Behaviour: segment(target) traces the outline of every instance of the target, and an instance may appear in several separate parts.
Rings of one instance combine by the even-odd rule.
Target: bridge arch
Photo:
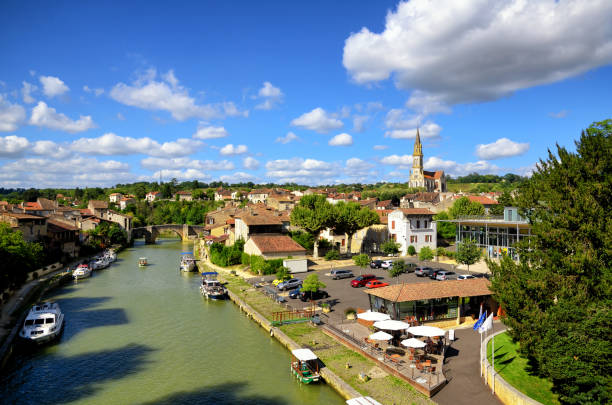
[[[199,233],[205,232],[204,226],[183,224],[164,224],[162,225],[152,225],[144,227],[134,228],[132,229],[131,234],[132,239],[145,238],[145,243],[150,244],[154,243],[161,232],[168,231],[172,232],[178,235],[183,241],[196,239]]]

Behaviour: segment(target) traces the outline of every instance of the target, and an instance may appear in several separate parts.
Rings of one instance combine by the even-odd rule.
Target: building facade
[[[413,153],[413,162],[409,182],[409,187],[418,188],[423,188],[429,192],[435,191],[440,192],[446,192],[446,180],[444,175],[444,171],[440,170],[433,172],[424,170],[423,167],[424,164],[423,159],[422,145],[420,139],[419,129],[417,128],[416,136]]]
[[[390,239],[400,244],[400,255],[406,255],[409,246],[414,246],[417,252],[424,247],[428,247],[435,251],[437,244],[437,228],[436,223],[433,219],[434,213],[427,209],[419,208],[408,208],[404,209],[396,209],[388,215],[388,231],[390,235]]]

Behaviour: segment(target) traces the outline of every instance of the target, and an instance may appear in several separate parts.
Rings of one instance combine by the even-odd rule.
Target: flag
[[[481,314],[477,322],[474,324],[473,329],[473,330],[477,330],[482,325],[485,320],[486,314],[486,310],[485,312]]]
[[[493,313],[491,313],[482,324],[479,328],[479,333],[483,333],[484,332],[492,329],[493,325]]]

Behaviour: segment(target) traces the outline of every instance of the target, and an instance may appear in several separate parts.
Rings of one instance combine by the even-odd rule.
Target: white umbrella
[[[369,310],[368,311],[361,313],[357,314],[357,318],[368,321],[382,321],[390,319],[390,316],[386,314]]]
[[[430,326],[414,326],[416,327],[411,327],[407,329],[407,333],[408,332],[416,336],[425,336],[429,337],[438,336],[445,336],[445,331],[439,328]]]
[[[385,332],[381,331],[374,333],[369,336],[369,339],[383,341],[387,341],[393,338],[393,336]]]
[[[379,321],[374,323],[373,326],[378,329],[389,330],[400,330],[409,328],[411,326],[407,323],[402,321],[393,320],[389,319],[390,320]]]
[[[427,346],[424,342],[414,338],[409,338],[411,339],[406,339],[401,341],[401,345],[412,348],[421,348]]]

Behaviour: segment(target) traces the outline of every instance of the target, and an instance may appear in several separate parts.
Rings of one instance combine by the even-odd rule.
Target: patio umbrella
[[[387,341],[393,338],[393,336],[387,333],[382,331],[377,331],[379,332],[374,333],[369,336],[369,339],[383,341]]]
[[[445,331],[439,328],[430,326],[414,326],[416,327],[411,327],[407,329],[407,333],[408,332],[416,336],[425,336],[429,337],[438,336],[445,336]],[[373,325],[376,326],[376,324]]]
[[[406,339],[401,341],[401,344],[406,347],[413,348],[422,348],[426,346],[424,342],[414,338],[409,338],[411,339]]]
[[[411,326],[407,323],[402,321],[393,320],[389,319],[390,320],[385,320],[376,322],[372,325],[378,329],[389,330],[393,330],[393,331],[405,329],[409,328]]]
[[[380,321],[389,320],[390,316],[382,313],[369,310],[368,311],[361,313],[357,314],[357,318],[368,321]]]

